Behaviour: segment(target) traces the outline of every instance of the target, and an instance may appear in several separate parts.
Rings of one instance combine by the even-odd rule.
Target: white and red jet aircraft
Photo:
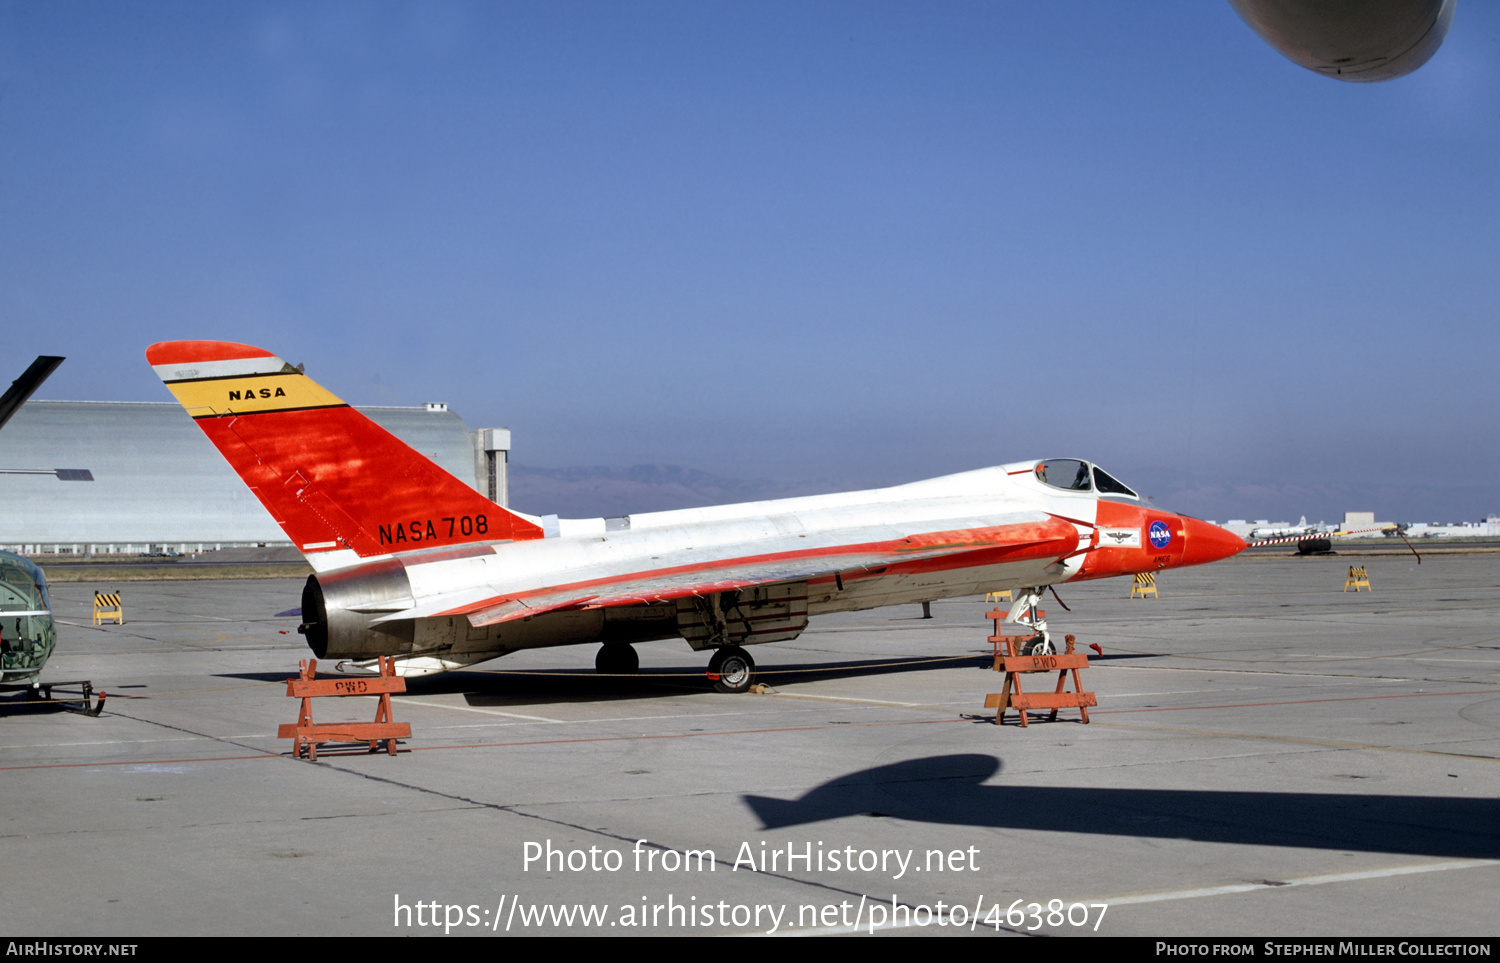
[[[1019,589],[1011,618],[1036,627],[1043,646],[1051,644],[1035,605],[1047,585],[1212,562],[1241,552],[1247,543],[1219,526],[1145,506],[1132,490],[1086,461],[1067,459],[1021,462],[876,490],[594,519],[539,518],[503,508],[416,452],[276,356],[256,347],[220,341],[156,343],[146,353],[151,365],[315,569],[302,592],[303,631],[316,656],[363,662],[391,654],[405,676],[447,671],[531,647],[602,642],[595,666],[603,673],[632,673],[638,665],[632,643],[681,636],[696,650],[712,650],[708,675],[722,691],[742,691],[750,686],[755,666],[744,645],[795,638],[819,614],[977,594],[1003,587]]]

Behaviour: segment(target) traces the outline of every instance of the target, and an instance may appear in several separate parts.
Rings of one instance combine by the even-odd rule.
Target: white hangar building
[[[289,540],[182,408],[176,403],[29,401],[0,432],[0,548],[18,552],[135,553],[155,550],[192,551],[244,545],[290,545]],[[509,431],[502,429],[471,430],[446,405],[431,404],[418,408],[362,408],[358,410],[457,477],[504,505]]]

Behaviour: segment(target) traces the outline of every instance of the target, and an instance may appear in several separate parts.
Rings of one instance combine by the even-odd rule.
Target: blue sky
[[[167,401],[141,354],[155,340],[215,337],[272,349],[354,404],[449,403],[472,426],[511,426],[517,463],[542,467],[668,463],[725,475],[858,488],[1033,457],[1089,457],[1168,507],[1208,517],[1336,517],[1347,509],[1431,522],[1500,513],[1496,309],[1500,288],[1500,7],[1461,2],[1445,47],[1415,75],[1378,85],[1336,83],[1294,66],[1261,42],[1225,3],[232,3],[0,3],[0,313],[15,373],[41,352],[70,358],[37,397]]]

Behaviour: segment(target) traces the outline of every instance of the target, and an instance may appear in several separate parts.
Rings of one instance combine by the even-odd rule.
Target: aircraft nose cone
[[[1196,519],[1184,517],[1185,546],[1181,565],[1193,565],[1209,563],[1233,556],[1248,547],[1243,539],[1224,528]]]

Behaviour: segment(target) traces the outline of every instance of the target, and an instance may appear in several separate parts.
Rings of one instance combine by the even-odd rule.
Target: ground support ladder
[[[1049,721],[1056,721],[1059,708],[1079,708],[1083,725],[1089,722],[1087,707],[1097,705],[1095,693],[1082,691],[1079,670],[1087,667],[1087,655],[1074,651],[1075,636],[1065,635],[1066,653],[1053,655],[1020,655],[1020,645],[1031,636],[1009,636],[1000,634],[1000,621],[1006,614],[997,610],[986,614],[995,621],[995,634],[989,638],[995,646],[994,670],[1006,673],[1002,693],[986,695],[985,708],[996,708],[995,725],[1002,725],[1005,712],[1012,707],[1018,711],[1021,727],[1029,726],[1027,711],[1051,710]],[[1059,672],[1054,693],[1023,693],[1020,676],[1026,673],[1053,671]],[[1065,692],[1065,682],[1070,671],[1072,676],[1074,692]]]
[[[376,752],[379,741],[384,741],[389,755],[397,755],[397,739],[411,737],[410,724],[393,722],[390,694],[406,692],[405,679],[394,675],[394,657],[384,656],[378,658],[380,677],[347,677],[321,680],[315,678],[317,659],[301,660],[299,678],[287,679],[287,696],[302,699],[297,723],[280,725],[277,738],[293,738],[293,755],[299,758],[305,745],[309,760],[316,760],[317,746],[323,743],[368,743],[370,753]],[[311,698],[326,696],[378,695],[379,703],[373,724],[352,722],[316,724],[312,721]]]

